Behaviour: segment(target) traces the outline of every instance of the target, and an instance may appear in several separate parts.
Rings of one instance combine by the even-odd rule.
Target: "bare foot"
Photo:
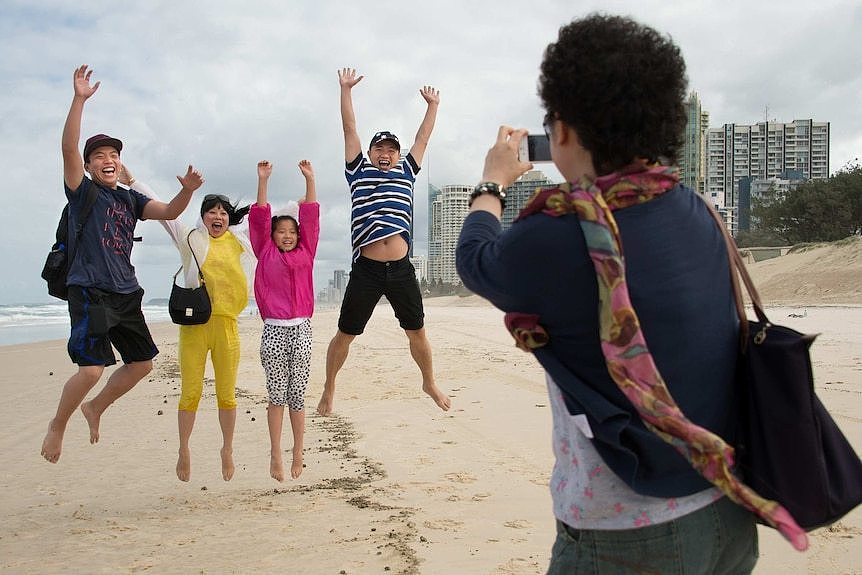
[[[448,411],[451,404],[449,397],[440,390],[433,382],[429,384],[423,384],[423,391],[430,396],[443,411]]]
[[[224,481],[230,481],[234,474],[235,468],[232,453],[232,449],[222,447],[221,451],[222,467],[222,472]]]
[[[270,471],[271,478],[283,483],[284,477],[284,472],[282,455],[280,451],[271,452]]]
[[[98,443],[99,439],[99,434],[100,414],[97,414],[93,408],[91,400],[81,404],[80,408],[88,424],[90,433],[90,443],[93,444]]]
[[[319,415],[326,416],[331,415],[333,408],[333,399],[332,394],[328,394],[324,392],[320,400],[317,408],[317,412]]]
[[[298,478],[301,474],[303,470],[303,460],[302,447],[298,448],[294,447],[293,452],[293,458],[291,468],[291,475],[293,479]]]
[[[188,448],[184,449],[180,447],[176,468],[176,473],[179,480],[186,482],[190,481],[190,452]]]
[[[53,419],[49,422],[48,431],[42,443],[41,454],[48,462],[57,463],[60,458],[63,438],[65,429],[61,429],[56,426]]]

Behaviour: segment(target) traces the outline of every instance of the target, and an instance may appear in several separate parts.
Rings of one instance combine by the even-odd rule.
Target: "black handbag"
[[[762,496],[776,501],[786,508],[800,526],[808,531],[833,523],[862,503],[862,462],[816,395],[809,349],[817,336],[803,334],[787,327],[772,324],[766,316],[760,298],[736,246],[719,216],[712,210],[724,234],[728,249],[737,311],[741,322],[736,384],[739,413],[738,437],[735,443],[737,469],[746,484]],[[745,286],[757,319],[749,320],[746,315],[739,277]]]
[[[209,321],[211,314],[211,303],[200,265],[192,248],[189,239],[194,230],[187,237],[187,241],[198,270],[199,282],[199,287],[195,288],[179,287],[176,282],[177,276],[183,270],[182,265],[173,277],[173,283],[169,301],[169,313],[173,323],[181,325],[196,325],[203,324]]]

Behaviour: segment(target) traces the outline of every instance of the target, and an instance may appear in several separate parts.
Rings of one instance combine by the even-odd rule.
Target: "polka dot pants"
[[[275,405],[287,405],[291,411],[304,411],[304,400],[309,378],[312,343],[312,332],[310,320],[307,319],[297,326],[281,326],[265,324],[262,332],[260,353],[262,365],[266,374],[266,384],[270,402]]]

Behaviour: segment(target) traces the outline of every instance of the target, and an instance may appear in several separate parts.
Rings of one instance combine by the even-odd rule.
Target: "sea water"
[[[67,303],[59,300],[55,303],[0,305],[0,345],[9,345],[68,338],[70,330],[70,322],[68,312]],[[143,304],[143,313],[148,323],[170,321],[166,302],[161,303]]]

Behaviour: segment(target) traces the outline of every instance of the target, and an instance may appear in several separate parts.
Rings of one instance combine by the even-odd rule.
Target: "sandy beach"
[[[313,319],[314,340],[312,378],[307,397],[306,467],[300,479],[279,483],[270,478],[264,378],[258,357],[260,319],[246,316],[241,321],[242,349],[235,448],[236,474],[230,483],[220,479],[220,436],[210,371],[192,441],[192,478],[187,484],[177,480],[174,470],[177,446],[176,415],[179,381],[176,359],[176,325],[152,325],[161,353],[150,376],[112,407],[102,419],[100,443],[90,446],[83,416],[71,419],[59,464],[48,464],[38,452],[64,382],[74,372],[62,340],[0,347],[3,433],[0,442],[5,463],[0,482],[0,570],[4,573],[264,573],[353,574],[379,573],[538,574],[546,571],[554,530],[548,483],[553,460],[550,445],[550,414],[542,371],[531,357],[516,349],[502,325],[502,314],[476,296],[426,299],[426,316],[438,383],[452,398],[453,408],[444,414],[421,390],[418,370],[409,357],[407,341],[387,305],[379,306],[364,336],[356,340],[338,382],[334,416],[325,418],[313,414],[322,388],[325,348],[336,327],[337,309],[318,309]],[[857,450],[862,450],[862,260],[859,242],[789,255],[750,266],[773,320],[804,332],[821,333],[812,350],[818,394]],[[755,573],[862,574],[862,507],[833,526],[810,534],[811,549],[797,553],[775,532],[761,527],[761,558]],[[292,442],[287,424],[284,442],[288,462]]]

